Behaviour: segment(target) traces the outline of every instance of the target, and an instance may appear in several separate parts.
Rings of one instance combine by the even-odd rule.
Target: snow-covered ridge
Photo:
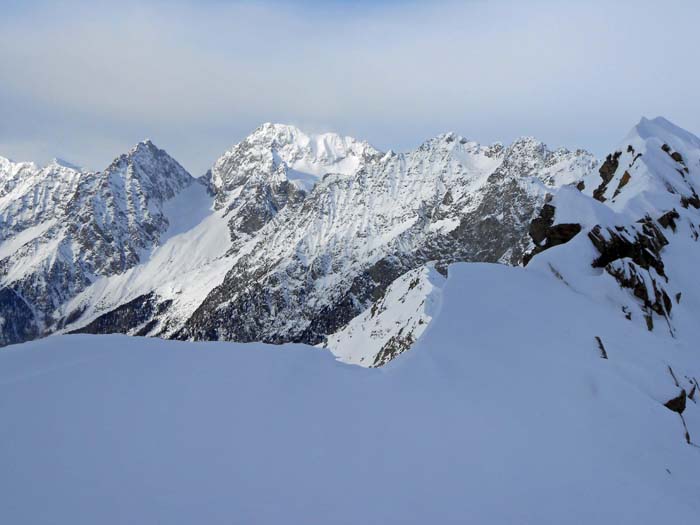
[[[572,188],[562,188],[555,192],[549,206],[548,226],[538,226],[543,233],[540,250],[554,246],[532,260],[532,266],[551,269],[568,285],[602,303],[615,305],[618,315],[667,337],[692,338],[698,335],[693,318],[700,301],[700,291],[693,268],[700,262],[697,245],[700,229],[700,139],[661,118],[650,120],[644,118],[606,159],[597,175],[583,180],[578,192]],[[561,235],[575,225],[582,232],[560,246],[555,246],[550,240],[560,238],[555,244],[561,244]]]
[[[340,361],[370,367],[382,366],[410,348],[421,337],[440,307],[441,290],[445,283],[445,276],[439,273],[433,265],[426,265],[401,276],[389,286],[383,296],[364,312],[353,319],[339,332],[329,335],[325,345]]]

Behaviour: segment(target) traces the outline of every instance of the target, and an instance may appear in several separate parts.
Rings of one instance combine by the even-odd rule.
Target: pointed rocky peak
[[[418,149],[421,150],[426,150],[438,148],[451,148],[459,144],[465,144],[470,142],[469,140],[461,136],[454,132],[449,131],[428,139],[421,144]],[[474,145],[478,143],[471,141]]]
[[[538,158],[546,161],[557,160],[567,157],[594,157],[591,153],[586,150],[580,148],[573,151],[565,147],[559,147],[555,149],[549,148],[547,144],[531,136],[523,136],[515,140],[511,145],[506,148],[507,156],[525,156],[533,158]]]
[[[6,157],[0,156],[0,180],[5,178],[9,178],[14,167],[16,164]]]
[[[500,171],[507,173],[516,174],[521,176],[533,174],[544,165],[547,155],[549,151],[544,143],[530,136],[526,136],[517,139],[503,150],[503,164]]]
[[[133,155],[146,153],[155,154],[160,151],[158,147],[148,138],[139,142],[133,147],[130,149],[129,154]]]
[[[700,138],[661,117],[651,119],[643,118],[627,135],[617,149],[607,156],[599,171],[598,186],[593,189],[592,196],[617,211],[629,211],[635,215],[648,213],[654,216],[672,209],[677,206],[700,208],[698,181],[700,176]]]
[[[257,128],[243,140],[253,143],[272,145],[281,145],[294,143],[308,138],[306,134],[298,128],[292,125],[267,122]]]
[[[516,139],[507,149],[507,154],[512,155],[524,154],[532,156],[537,155],[541,156],[548,151],[546,144],[531,136],[523,136]]]
[[[124,162],[147,171],[154,170],[163,169],[171,171],[178,177],[188,179],[192,178],[190,174],[172,157],[164,150],[159,148],[149,139],[146,139],[138,143],[127,152],[116,159],[113,163]]]
[[[29,179],[36,179],[36,184],[42,184],[49,179],[59,181],[66,180],[71,180],[76,176],[86,172],[84,169],[63,160],[55,158],[45,165],[39,165],[33,162],[16,162],[4,157],[0,157],[0,178],[9,180],[20,181],[26,181]]]
[[[487,156],[494,157],[500,156],[505,152],[505,147],[503,143],[497,141],[486,147],[486,152]]]
[[[147,139],[138,143],[127,152],[116,158],[100,176],[117,181],[136,180],[148,196],[153,196],[161,200],[166,200],[172,197],[195,180],[183,167],[164,150],[160,149],[151,141]]]
[[[670,157],[673,161],[684,164],[691,170],[697,168],[697,163],[687,161],[695,160],[700,150],[700,138],[662,117],[651,119],[643,117],[637,125],[633,127],[620,144],[615,153],[634,153],[635,157],[646,153],[663,158]]]
[[[170,162],[170,161],[175,162],[174,160],[166,151],[159,148],[149,139],[146,139],[141,141],[131,148],[127,153],[121,156],[131,159],[152,159]]]

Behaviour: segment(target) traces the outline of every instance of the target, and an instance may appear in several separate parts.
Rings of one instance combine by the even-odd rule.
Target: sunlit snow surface
[[[451,266],[438,313],[414,348],[385,367],[373,370],[338,363],[328,351],[295,345],[188,343],[116,336],[58,336],[0,350],[0,504],[3,524],[243,523],[355,524],[360,523],[694,523],[700,514],[700,449],[685,442],[680,418],[661,404],[678,392],[666,368],[699,377],[697,350],[641,330],[545,273],[497,265],[465,264]],[[689,400],[685,415],[691,437],[700,442],[700,409]],[[603,339],[610,359],[601,359],[594,335]]]

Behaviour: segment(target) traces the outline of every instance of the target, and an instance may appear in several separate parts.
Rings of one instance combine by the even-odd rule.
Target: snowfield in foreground
[[[57,336],[0,350],[0,503],[3,524],[247,523],[351,524],[364,523],[695,523],[700,511],[700,415],[700,408],[689,399],[684,414],[692,444],[686,443],[681,417],[662,405],[679,393],[668,366],[680,377],[700,377],[696,348],[620,320],[611,307],[603,306],[542,271],[485,264],[452,265],[431,322],[412,350],[384,367],[370,370],[337,362],[329,352],[300,345],[282,345],[178,342],[117,336]],[[603,341],[608,358],[603,360],[595,336]]]

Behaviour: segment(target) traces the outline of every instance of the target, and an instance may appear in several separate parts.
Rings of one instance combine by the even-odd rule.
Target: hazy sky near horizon
[[[148,136],[196,175],[202,174],[220,154],[265,121],[291,123],[311,132],[333,131],[366,139],[380,149],[408,150],[440,132],[453,131],[481,142],[510,141],[521,135],[534,135],[551,146],[584,147],[601,156],[613,147],[641,117],[662,115],[696,134],[700,133],[698,33],[700,2],[687,0],[609,2],[537,0],[401,2],[396,0],[322,1],[127,0],[118,2],[0,0],[0,156],[44,162],[56,156],[93,169],[103,169],[111,159]]]

